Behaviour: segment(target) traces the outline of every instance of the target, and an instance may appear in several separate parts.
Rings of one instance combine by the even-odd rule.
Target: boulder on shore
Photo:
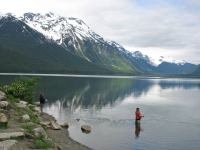
[[[81,129],[84,133],[90,133],[91,131],[91,127],[88,125],[83,125],[82,124]]]
[[[7,99],[5,98],[7,98],[5,93],[1,91],[0,92],[0,101],[5,100]]]
[[[20,146],[18,141],[14,140],[6,140],[2,142],[0,142],[0,149],[5,150],[23,150],[21,146]]]
[[[62,124],[61,127],[68,128],[69,126],[70,125],[66,122]]]
[[[8,110],[0,109],[0,113],[2,113],[6,115],[7,119],[11,118],[10,117],[10,112]]]
[[[10,139],[11,137],[16,138],[23,138],[25,136],[24,132],[13,132],[9,133],[1,133],[0,136],[0,140]]]
[[[61,130],[61,126],[56,123],[55,121],[51,121],[50,123],[50,127],[55,130]]]
[[[0,127],[3,127],[7,126],[8,120],[5,114],[4,113],[0,113]]]
[[[34,107],[34,109],[37,113],[41,114],[42,113],[40,107]]]
[[[17,107],[22,108],[24,108],[29,109],[29,108],[26,104],[22,103],[15,103]]]
[[[37,106],[40,106],[40,102],[34,102],[33,104]]]
[[[0,101],[0,107],[1,109],[8,110],[8,108],[9,102],[5,101]]]
[[[22,116],[22,120],[25,122],[29,122],[30,120],[30,118],[28,114],[26,114]]]

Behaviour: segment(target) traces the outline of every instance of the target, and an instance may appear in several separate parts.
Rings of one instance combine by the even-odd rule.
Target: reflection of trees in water
[[[153,86],[158,85],[163,89],[174,88],[183,88],[187,89],[196,87],[200,88],[199,79],[197,82],[184,80],[178,80],[152,79],[122,78],[95,78],[73,77],[45,76],[41,78],[40,83],[41,87],[38,87],[35,97],[35,101],[38,101],[39,94],[42,90],[45,94],[44,96],[48,99],[48,103],[53,103],[57,100],[61,100],[63,105],[67,107],[74,106],[91,107],[96,106],[100,108],[107,105],[114,105],[116,101],[120,101],[128,96],[139,97],[143,94],[147,94],[147,93]],[[0,76],[2,81],[3,85],[12,83],[17,76]]]
[[[191,88],[196,86],[196,84],[189,82],[177,82],[169,80],[169,81],[154,79],[156,80],[145,80],[125,78],[87,78],[65,77],[42,77],[41,83],[42,87],[37,89],[38,93],[41,91],[45,92],[45,97],[49,100],[48,103],[54,103],[56,99],[61,101],[62,106],[75,108],[82,107],[87,107],[89,108],[96,107],[100,108],[107,105],[114,105],[116,101],[120,101],[128,96],[139,97],[143,94],[147,94],[150,89],[154,86],[158,84],[162,89],[173,88]],[[36,99],[37,101],[38,97],[37,95]]]
[[[38,89],[37,88],[38,93],[41,91],[45,92],[45,98],[49,99],[48,100],[48,103],[54,103],[56,99],[61,101],[62,106],[67,107],[72,107],[77,108],[81,106],[82,107],[96,107],[100,108],[107,105],[114,105],[116,101],[120,101],[126,97],[130,95],[133,95],[134,97],[138,97],[142,95],[143,93],[147,93],[149,89],[153,86],[153,82],[152,81],[144,80],[132,79],[126,78],[128,79],[110,78],[75,78],[67,77],[69,78],[63,77],[46,77],[44,78],[43,78],[40,84],[43,86]],[[37,99],[38,95],[37,97],[36,95],[36,101]]]
[[[198,87],[200,90],[200,84],[199,82]]]

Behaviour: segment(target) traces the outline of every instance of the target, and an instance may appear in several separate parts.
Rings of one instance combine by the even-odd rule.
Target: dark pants
[[[140,119],[135,119],[135,125],[141,124],[140,123]]]
[[[44,103],[40,103],[41,112],[43,112]]]

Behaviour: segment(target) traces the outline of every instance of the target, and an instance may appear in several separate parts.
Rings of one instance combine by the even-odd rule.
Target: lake
[[[68,129],[71,138],[93,149],[98,150],[158,150],[162,149],[173,150],[181,150],[185,149],[198,150],[200,149],[200,79],[176,78],[159,78],[137,77],[103,76],[75,76],[55,75],[51,76],[47,75],[41,75],[40,85],[37,89],[34,101],[38,101],[40,91],[45,92],[44,97],[48,100],[44,108],[44,112],[54,116],[59,124],[66,122],[70,125]],[[0,75],[0,86],[12,83],[16,76],[12,75]],[[135,127],[135,110],[138,106],[144,118],[142,118],[140,127]],[[90,125],[92,129],[90,134],[86,134],[81,131],[81,127],[83,124]]]

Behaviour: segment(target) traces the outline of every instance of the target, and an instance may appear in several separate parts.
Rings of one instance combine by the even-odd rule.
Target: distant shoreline
[[[71,74],[45,74],[29,73],[0,73],[0,75],[8,75],[25,76],[48,76],[57,77],[55,76],[62,77],[83,77],[100,78],[187,78],[196,79],[200,79],[200,76],[194,76],[180,75],[174,74],[176,75],[160,74],[144,75],[136,76],[120,75],[122,76],[118,75],[87,75],[83,74],[85,75]]]

